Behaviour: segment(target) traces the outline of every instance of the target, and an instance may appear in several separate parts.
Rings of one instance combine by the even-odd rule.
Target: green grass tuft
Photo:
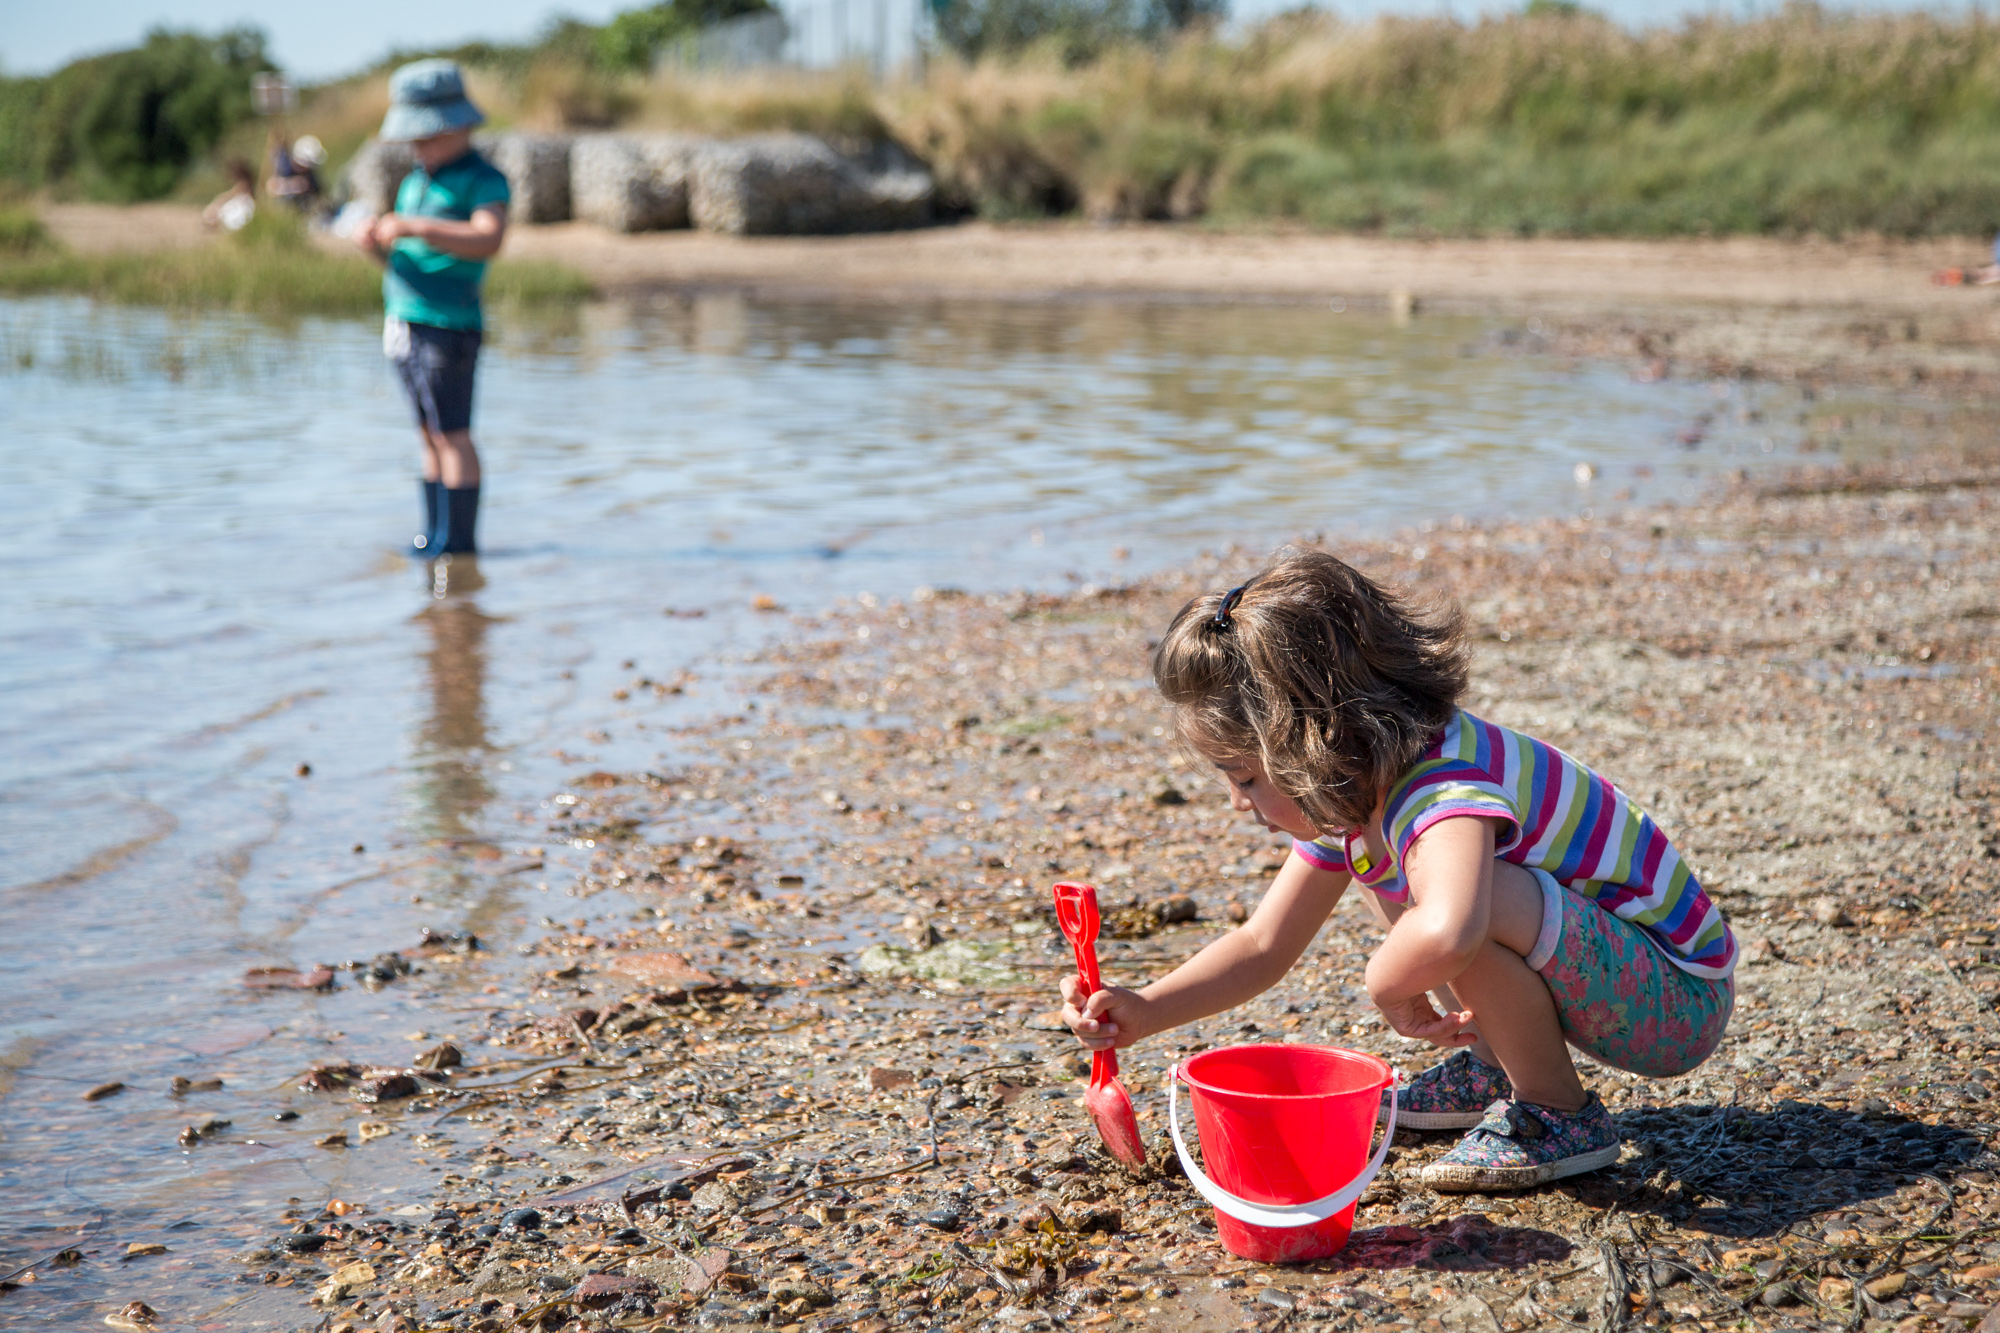
[[[576,271],[555,263],[534,260],[512,261],[502,258],[489,267],[484,290],[489,301],[539,305],[579,304],[595,295],[595,289],[588,279]]]
[[[0,208],[0,260],[44,253],[53,249],[55,244],[35,211],[25,207]]]
[[[365,258],[320,248],[295,217],[264,209],[242,231],[193,248],[81,255],[55,244],[31,211],[0,210],[0,294],[76,293],[111,302],[185,308],[223,309],[269,316],[365,316],[381,310],[381,272]],[[495,300],[534,305],[563,304],[586,300],[594,293],[587,279],[561,266],[539,261],[515,263],[501,260],[490,267],[487,290]]]

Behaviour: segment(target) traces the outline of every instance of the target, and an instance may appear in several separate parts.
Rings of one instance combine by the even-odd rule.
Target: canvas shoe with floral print
[[[1572,1114],[1524,1101],[1500,1100],[1488,1108],[1486,1116],[1447,1154],[1423,1168],[1420,1178],[1423,1185],[1444,1192],[1526,1188],[1611,1165],[1620,1157],[1620,1142],[1614,1123],[1596,1093],[1589,1093],[1583,1107]]]
[[[1504,1071],[1479,1060],[1468,1051],[1461,1051],[1413,1078],[1398,1093],[1397,1127],[1419,1130],[1464,1129],[1479,1124],[1493,1102],[1512,1098],[1512,1086]],[[1387,1119],[1388,1098],[1385,1091],[1378,1121]]]

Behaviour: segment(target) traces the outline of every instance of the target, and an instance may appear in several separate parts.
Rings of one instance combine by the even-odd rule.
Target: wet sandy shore
[[[401,1154],[438,1172],[437,1205],[383,1215],[303,1201],[243,1253],[245,1281],[292,1292],[300,1327],[463,1328],[1122,1328],[1971,1327],[2000,1295],[2000,1038],[1994,760],[1996,459],[1980,454],[1807,475],[1703,504],[1524,526],[1441,528],[1343,549],[1372,573],[1460,598],[1479,638],[1474,710],[1552,739],[1611,774],[1652,808],[1728,911],[1745,946],[1738,1014],[1724,1047],[1693,1075],[1657,1083],[1590,1070],[1628,1142],[1618,1167],[1523,1195],[1438,1196],[1414,1176],[1453,1136],[1409,1134],[1364,1202],[1347,1252],[1304,1269],[1260,1269],[1223,1253],[1201,1202],[1170,1168],[1132,1177],[1098,1151],[1079,1103],[1075,1046],[1046,1017],[1065,957],[1044,905],[1053,878],[1090,878],[1117,904],[1107,974],[1142,983],[1230,925],[1283,853],[1171,755],[1143,675],[1148,638],[1192,589],[1240,579],[1262,552],[1222,551],[1135,585],[973,599],[941,588],[799,620],[784,649],[715,671],[742,690],[738,710],[680,735],[689,762],[668,772],[584,774],[545,808],[541,837],[587,850],[574,922],[558,923],[483,1024],[459,1019],[460,1089],[386,1098],[363,1110],[380,1129],[345,1151]],[[1374,1051],[1411,1070],[1431,1057],[1385,1031],[1358,991],[1368,925],[1350,904],[1295,973],[1253,1005],[1130,1051],[1126,1066],[1156,1161],[1165,1162],[1160,1075],[1175,1056],[1239,1040],[1304,1040]],[[1166,926],[1149,905],[1176,894],[1193,899],[1198,919]],[[622,688],[636,721],[667,684],[638,678]],[[355,1096],[362,1072],[331,1068],[327,1097]]]

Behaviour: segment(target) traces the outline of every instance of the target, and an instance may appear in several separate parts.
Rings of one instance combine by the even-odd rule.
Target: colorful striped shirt
[[[1544,872],[1594,903],[1643,928],[1661,945],[1667,958],[1690,974],[1712,978],[1728,977],[1736,964],[1736,943],[1726,922],[1690,870],[1652,819],[1613,784],[1552,745],[1460,711],[1388,795],[1382,815],[1387,864],[1373,867],[1353,831],[1294,843],[1299,856],[1321,869],[1352,875],[1358,883],[1392,901],[1407,902],[1410,887],[1400,868],[1419,836],[1442,819],[1470,816],[1496,819],[1496,854],[1502,860]]]

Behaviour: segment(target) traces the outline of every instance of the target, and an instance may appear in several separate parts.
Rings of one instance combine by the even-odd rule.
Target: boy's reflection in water
[[[476,839],[479,813],[494,795],[483,768],[491,749],[484,712],[487,629],[492,622],[474,599],[485,585],[474,557],[456,557],[434,561],[431,566],[432,600],[416,615],[431,639],[424,657],[432,704],[423,726],[417,765],[420,804],[430,839]]]
[[[415,617],[429,636],[429,646],[423,657],[431,698],[414,759],[416,832],[432,846],[435,869],[427,877],[427,895],[461,915],[459,920],[431,924],[489,936],[497,918],[513,907],[511,876],[490,877],[476,873],[483,863],[497,862],[499,849],[481,835],[482,811],[496,796],[484,769],[493,752],[484,711],[487,662],[486,635],[494,620],[482,611],[475,597],[485,586],[475,557],[455,556],[430,563],[430,600]]]

